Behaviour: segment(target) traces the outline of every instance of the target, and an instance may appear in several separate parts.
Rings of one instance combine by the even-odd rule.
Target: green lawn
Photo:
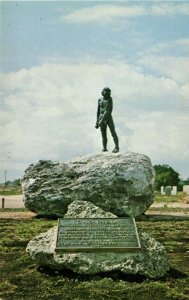
[[[171,269],[165,278],[154,280],[138,276],[130,276],[115,272],[92,276],[82,276],[66,271],[58,272],[47,270],[40,270],[26,253],[25,250],[27,243],[36,235],[57,224],[57,220],[35,219],[24,220],[0,219],[1,234],[0,245],[0,267],[1,269],[0,274],[1,278],[0,285],[0,298],[4,300],[41,299],[57,300],[80,299],[84,300],[91,299],[97,300],[106,299],[112,300],[116,299],[133,300],[180,300],[189,299],[189,262],[188,235],[187,237],[188,221],[164,221],[153,222],[145,221],[137,222],[138,228],[142,229],[165,245],[170,259]]]
[[[167,195],[161,195],[160,192],[154,192],[154,202],[178,202],[182,203],[184,202],[184,198],[186,195],[186,193],[182,192],[178,192],[177,195],[165,196]]]
[[[22,190],[21,187],[10,187],[2,188],[1,186],[0,191],[0,195],[8,196],[9,195],[17,195],[22,194]]]

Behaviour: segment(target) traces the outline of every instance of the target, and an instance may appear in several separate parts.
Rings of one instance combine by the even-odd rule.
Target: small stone
[[[137,274],[146,276],[152,278],[157,278],[165,275],[169,268],[167,256],[165,249],[159,242],[152,238],[147,234],[139,230],[139,235],[142,248],[141,252],[134,253],[102,252],[89,252],[71,253],[55,252],[57,233],[57,225],[46,232],[37,236],[29,242],[26,250],[34,260],[35,259],[36,263],[41,266],[47,266],[56,270],[71,270],[80,274],[96,274],[102,272],[106,272],[118,270],[126,274]],[[84,202],[86,203],[75,201],[68,207],[68,211],[65,217],[81,218],[83,216],[90,218],[110,217],[110,214],[103,211],[99,208],[90,203]],[[85,209],[82,213],[81,208]],[[97,212],[95,216],[95,211]]]

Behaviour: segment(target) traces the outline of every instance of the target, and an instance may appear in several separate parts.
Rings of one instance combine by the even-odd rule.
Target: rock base
[[[164,248],[161,244],[144,232],[139,231],[139,235],[142,248],[142,251],[137,253],[117,253],[104,251],[104,252],[87,253],[83,252],[77,253],[63,253],[55,251],[57,232],[57,225],[46,232],[37,236],[29,242],[26,250],[39,266],[48,267],[57,270],[63,270],[65,269],[73,271],[80,274],[96,274],[101,272],[105,272],[118,270],[126,274],[137,274],[152,278],[157,278],[165,275],[169,268],[166,252]],[[94,217],[98,218],[103,217],[111,218],[116,216],[110,213],[107,213],[90,203],[81,201],[75,201],[68,207],[68,211],[65,217],[70,218],[94,218]]]

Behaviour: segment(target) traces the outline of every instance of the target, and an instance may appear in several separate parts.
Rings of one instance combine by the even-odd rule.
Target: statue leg
[[[114,124],[113,119],[111,116],[108,121],[108,125],[112,136],[115,144],[115,149],[112,151],[115,153],[119,152],[119,142],[118,137],[116,133]]]
[[[101,150],[105,152],[105,151],[109,151],[107,149],[107,126],[100,126],[102,138],[103,149]]]

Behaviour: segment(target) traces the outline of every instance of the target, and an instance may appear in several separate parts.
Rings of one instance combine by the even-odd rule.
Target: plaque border
[[[55,250],[56,252],[67,253],[89,252],[119,252],[130,253],[141,252],[142,249],[138,232],[136,222],[134,217],[125,217],[121,218],[58,218],[57,234],[56,241],[56,245]],[[90,247],[88,246],[84,247],[80,246],[76,247],[57,247],[58,237],[58,235],[60,220],[105,220],[126,219],[131,219],[133,223],[137,240],[138,246],[134,247],[96,247],[92,246]]]

